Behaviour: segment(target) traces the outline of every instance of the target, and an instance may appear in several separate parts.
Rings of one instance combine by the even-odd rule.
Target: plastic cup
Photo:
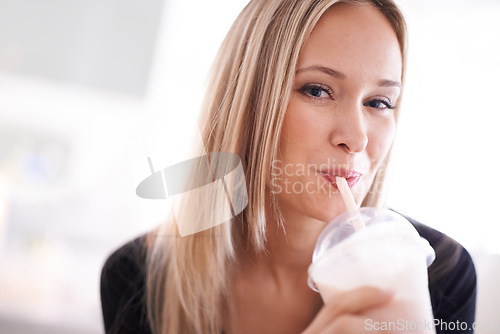
[[[365,330],[387,329],[387,333],[435,333],[433,316],[428,287],[427,267],[432,263],[435,257],[434,251],[427,241],[421,237],[411,223],[399,214],[389,210],[365,207],[356,212],[344,213],[329,223],[317,240],[313,256],[313,261],[308,270],[310,287],[319,292],[325,304],[335,302],[337,293],[365,286],[371,286],[394,292],[394,297],[389,303],[366,313]],[[367,227],[358,231],[354,230],[351,221],[360,217]]]

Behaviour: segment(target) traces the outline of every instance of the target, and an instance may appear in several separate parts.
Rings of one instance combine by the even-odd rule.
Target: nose
[[[330,143],[335,146],[340,148],[348,153],[358,153],[363,151],[366,147],[368,143],[367,128],[366,120],[361,106],[353,103],[349,105],[339,106],[339,108],[335,114],[335,118],[333,120]]]

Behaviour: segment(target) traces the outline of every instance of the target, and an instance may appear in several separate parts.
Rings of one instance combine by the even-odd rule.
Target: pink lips
[[[338,189],[337,186],[335,177],[337,176],[345,178],[348,184],[349,188],[353,188],[357,183],[362,175],[363,174],[355,170],[351,170],[339,167],[335,167],[333,168],[319,171],[319,173],[331,183],[334,187]]]

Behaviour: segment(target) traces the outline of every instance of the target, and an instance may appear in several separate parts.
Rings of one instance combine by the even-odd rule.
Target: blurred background
[[[181,160],[203,96],[209,67],[224,36],[234,19],[247,2],[243,0],[182,1],[178,0],[0,0],[0,333],[74,333],[91,334],[103,332],[99,295],[100,270],[107,256],[120,245],[159,224],[166,215],[166,202],[141,199],[135,195],[135,186],[150,173],[146,157],[151,155],[157,169]],[[500,245],[498,238],[500,219],[495,209],[500,185],[498,149],[500,132],[497,128],[500,112],[496,97],[500,75],[500,1],[397,0],[407,18],[410,36],[410,49],[405,96],[399,128],[388,205],[444,232],[462,243],[474,257],[479,277],[477,321],[481,324],[494,324],[480,333],[500,333],[499,313]]]

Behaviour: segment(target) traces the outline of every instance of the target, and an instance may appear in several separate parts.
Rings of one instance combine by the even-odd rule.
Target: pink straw
[[[351,223],[356,231],[357,231],[365,227],[365,225],[361,218],[360,213],[359,215],[358,207],[355,201],[348,185],[346,179],[342,177],[336,176],[336,183],[341,195],[348,212],[353,213],[355,216]]]

